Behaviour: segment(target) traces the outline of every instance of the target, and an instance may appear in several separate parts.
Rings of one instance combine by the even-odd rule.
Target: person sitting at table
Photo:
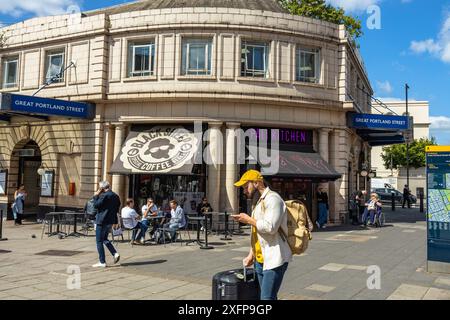
[[[208,201],[206,197],[204,197],[197,207],[197,212],[199,217],[201,217],[205,215],[205,212],[213,212],[213,208],[212,207]],[[204,231],[204,223],[202,220],[201,225],[201,231]]]
[[[186,224],[186,220],[185,216],[184,211],[178,204],[176,200],[171,200],[170,203],[171,213],[171,217],[169,222],[163,225],[164,229],[169,232],[171,236],[171,240],[174,241],[176,240],[176,233],[180,228],[184,228]]]
[[[156,220],[151,221],[146,218],[151,217],[159,216],[158,215],[158,208],[154,202],[153,198],[147,198],[147,203],[143,206],[141,210],[142,214],[142,219],[141,223],[145,225],[148,229],[151,225],[152,227],[152,231],[151,229],[150,234],[152,237],[156,230],[159,226]]]
[[[128,198],[126,202],[127,206],[122,209],[121,214],[122,219],[124,227],[128,229],[133,230],[132,239],[132,244],[144,244],[144,235],[147,230],[147,226],[139,221],[138,220],[140,217],[134,208],[134,199]],[[138,230],[140,230],[139,234],[136,234]],[[140,238],[140,242],[136,241]]]

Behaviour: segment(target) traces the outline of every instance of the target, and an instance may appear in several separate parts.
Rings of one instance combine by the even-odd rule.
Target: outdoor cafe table
[[[73,225],[74,229],[72,233],[69,234],[65,237],[74,236],[76,237],[85,236],[81,233],[77,232],[77,218],[80,216],[85,216],[85,213],[83,212],[71,212],[67,211],[67,212],[62,213],[67,216],[73,216],[73,221],[74,221]]]
[[[60,231],[60,224],[61,216],[65,213],[61,212],[49,212],[51,213],[46,213],[45,218],[45,219],[49,221],[49,228],[48,237],[50,237],[56,235],[62,236],[66,236],[68,235],[64,232]],[[57,228],[56,232],[53,232],[53,223],[56,223]]]
[[[198,225],[197,230],[197,240],[194,242],[196,242],[200,245],[200,249],[213,249],[214,247],[208,245],[208,224],[209,223],[205,223],[205,243],[204,245],[200,239],[200,223],[201,221],[205,221],[206,222],[207,218],[206,216],[195,216],[193,217],[189,217],[189,220],[196,221],[197,221]]]

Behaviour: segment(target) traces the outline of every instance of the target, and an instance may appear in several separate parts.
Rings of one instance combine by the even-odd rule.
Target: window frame
[[[1,88],[4,89],[8,89],[17,88],[19,85],[19,62],[20,58],[17,54],[17,56],[12,56],[4,57],[2,60],[2,84]],[[13,63],[14,61],[16,65],[15,70],[15,81],[14,83],[10,83],[6,82],[8,73],[9,73],[10,64]]]
[[[261,78],[265,79],[269,78],[269,64],[270,46],[270,42],[265,42],[249,41],[243,40],[241,43],[241,70],[240,75],[241,77],[256,78]],[[263,58],[264,69],[263,71],[256,69],[248,69],[248,58],[247,49],[249,47],[260,48],[264,48],[264,60]],[[253,56],[253,67],[254,65],[254,53]]]
[[[127,61],[127,68],[126,77],[133,79],[135,78],[150,77],[155,75],[156,55],[156,45],[154,40],[136,40],[132,41],[128,41],[127,56],[128,56]],[[136,71],[135,67],[136,51],[137,48],[149,48],[149,69],[147,70]]]
[[[181,47],[181,76],[212,76],[212,64],[213,42],[213,38],[197,38],[187,37],[182,40]],[[193,69],[190,63],[191,54],[190,56],[191,46],[204,46],[205,69],[198,69],[198,59],[197,62],[197,67]]]
[[[295,81],[297,82],[309,84],[321,84],[322,74],[322,52],[321,48],[314,48],[299,46],[297,46],[295,53]],[[315,74],[314,77],[301,77],[300,72],[301,74],[301,53],[312,54],[315,56],[314,71]]]
[[[49,68],[51,64],[51,58],[57,56],[61,56],[62,60],[61,69],[59,73],[62,76],[57,80],[50,83],[51,84],[59,84],[64,83],[66,79],[64,70],[66,66],[65,67],[66,59],[66,48],[63,48],[59,49],[49,50],[45,52],[45,68],[44,83],[48,83],[53,77],[49,78],[48,77]]]

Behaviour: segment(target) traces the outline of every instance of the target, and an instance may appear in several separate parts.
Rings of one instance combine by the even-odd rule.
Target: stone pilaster
[[[215,211],[220,211],[220,205],[221,175],[220,169],[223,158],[223,137],[221,131],[222,122],[213,122],[209,124],[208,137],[209,143],[206,156],[208,176],[208,185],[207,196],[209,201],[211,205]]]
[[[115,127],[114,148],[113,157],[115,159],[117,158],[121,150],[125,137],[126,125],[122,124],[116,124]],[[111,182],[112,190],[120,196],[122,204],[125,202],[125,176],[121,175],[112,175],[112,184]]]

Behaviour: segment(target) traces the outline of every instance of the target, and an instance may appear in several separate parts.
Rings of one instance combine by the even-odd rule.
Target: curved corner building
[[[256,133],[256,140],[265,134],[280,139],[280,171],[266,176],[271,186],[286,198],[298,198],[306,201],[312,216],[316,217],[315,190],[320,183],[329,189],[331,223],[340,223],[346,219],[348,194],[358,189],[368,188],[368,181],[356,173],[369,162],[370,148],[347,124],[346,114],[349,110],[370,113],[371,88],[362,60],[346,34],[344,26],[289,14],[273,0],[155,0],[137,2],[88,12],[30,19],[1,29],[7,39],[1,50],[1,92],[31,96],[44,86],[36,96],[95,104],[95,118],[89,120],[27,114],[11,114],[0,118],[0,167],[3,171],[6,189],[0,197],[1,206],[6,210],[18,185],[24,183],[28,191],[26,213],[82,208],[100,180],[111,180],[113,188],[123,199],[132,195],[140,205],[151,195],[163,208],[171,197],[179,198],[187,211],[192,210],[201,195],[206,195],[216,211],[238,212],[247,210],[244,198],[233,184],[246,169],[259,166],[248,153],[246,163],[236,164],[237,143],[234,137],[238,130]],[[193,133],[197,122],[206,135],[189,138],[204,144],[206,160],[191,165],[185,161],[191,146],[167,133],[181,127]]]

